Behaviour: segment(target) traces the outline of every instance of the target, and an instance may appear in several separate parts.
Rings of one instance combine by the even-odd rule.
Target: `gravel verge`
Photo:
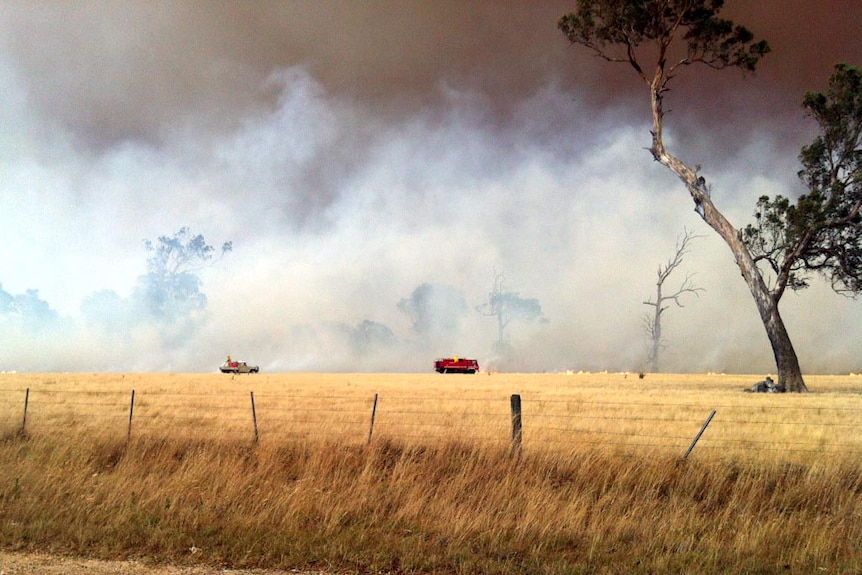
[[[293,570],[287,571],[254,569],[248,570],[225,569],[208,567],[152,566],[134,560],[118,561],[108,561],[68,557],[39,553],[21,553],[0,551],[0,575],[329,575],[323,572],[317,572]]]

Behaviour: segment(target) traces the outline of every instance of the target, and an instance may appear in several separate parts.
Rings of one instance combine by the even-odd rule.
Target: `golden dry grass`
[[[682,455],[712,410],[716,415],[696,448],[697,457],[805,459],[862,455],[862,434],[857,423],[862,415],[862,378],[847,376],[809,376],[810,395],[740,393],[761,377],[752,376],[648,374],[643,380],[632,374],[498,374],[469,376],[426,374],[267,374],[234,376],[218,374],[0,374],[0,432],[11,433],[23,424],[25,389],[30,389],[26,431],[33,434],[84,430],[111,438],[128,435],[132,390],[135,394],[131,429],[133,437],[152,436],[246,439],[254,436],[254,414],[261,441],[282,441],[289,438],[326,439],[362,444],[367,440],[375,395],[377,399],[374,435],[406,443],[445,439],[471,440],[478,446],[506,446],[511,432],[510,395],[521,395],[526,449],[567,451],[587,446]]]
[[[344,571],[438,573],[714,573],[859,572],[862,567],[862,435],[862,378],[808,376],[809,395],[742,394],[759,376],[624,374],[499,374],[468,376],[425,374],[261,374],[253,376],[210,374],[0,374],[0,537],[3,548],[50,550],[101,557],[137,556],[159,561],[277,567],[326,567]],[[524,436],[521,457],[510,455],[510,395],[522,397]],[[717,414],[687,462],[679,460],[712,409]],[[20,437],[25,389],[30,389],[25,437]],[[136,390],[131,440],[127,442],[131,389]],[[253,443],[252,390],[260,440]],[[368,438],[375,393],[378,399],[372,442]]]

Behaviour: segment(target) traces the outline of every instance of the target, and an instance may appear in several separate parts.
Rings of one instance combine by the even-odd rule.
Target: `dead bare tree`
[[[642,302],[654,309],[649,313],[645,313],[642,319],[644,328],[650,343],[647,360],[651,372],[658,372],[660,350],[668,347],[662,336],[662,327],[661,323],[662,315],[669,307],[668,303],[673,302],[679,307],[684,307],[681,298],[688,293],[696,296],[705,289],[694,285],[692,273],[686,276],[678,289],[672,293],[663,293],[664,285],[668,278],[681,264],[684,257],[689,251],[691,241],[702,236],[695,235],[684,229],[682,234],[678,236],[674,255],[664,265],[660,265],[657,271],[656,294],[655,300],[649,300]]]

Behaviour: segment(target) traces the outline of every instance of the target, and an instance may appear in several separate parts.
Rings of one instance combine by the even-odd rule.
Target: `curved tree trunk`
[[[790,392],[804,392],[808,391],[803,379],[797,356],[778,310],[778,301],[769,290],[750,253],[742,240],[741,235],[711,201],[709,191],[703,178],[664,148],[662,137],[662,121],[663,117],[661,92],[664,80],[660,68],[650,87],[653,118],[653,141],[650,150],[655,160],[671,170],[686,186],[695,204],[695,210],[707,224],[719,234],[730,249],[753,297],[772,347],[777,369],[778,383]]]
[[[791,341],[777,309],[777,305],[773,305],[769,311],[769,317],[763,321],[771,343],[777,367],[778,383],[783,386],[786,391],[793,392],[804,392],[808,391],[803,379],[797,357]]]

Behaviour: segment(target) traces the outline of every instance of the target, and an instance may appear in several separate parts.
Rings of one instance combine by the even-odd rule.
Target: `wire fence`
[[[564,451],[589,447],[638,452],[642,451],[734,457],[774,455],[785,457],[862,457],[862,409],[831,404],[775,405],[745,403],[716,405],[628,401],[595,401],[565,396],[522,397],[518,394],[469,397],[359,394],[331,395],[241,392],[197,393],[12,388],[0,390],[0,433],[4,436],[91,433],[127,438],[176,436],[272,442],[321,439],[354,443],[388,440],[412,443],[451,440],[522,450]]]

